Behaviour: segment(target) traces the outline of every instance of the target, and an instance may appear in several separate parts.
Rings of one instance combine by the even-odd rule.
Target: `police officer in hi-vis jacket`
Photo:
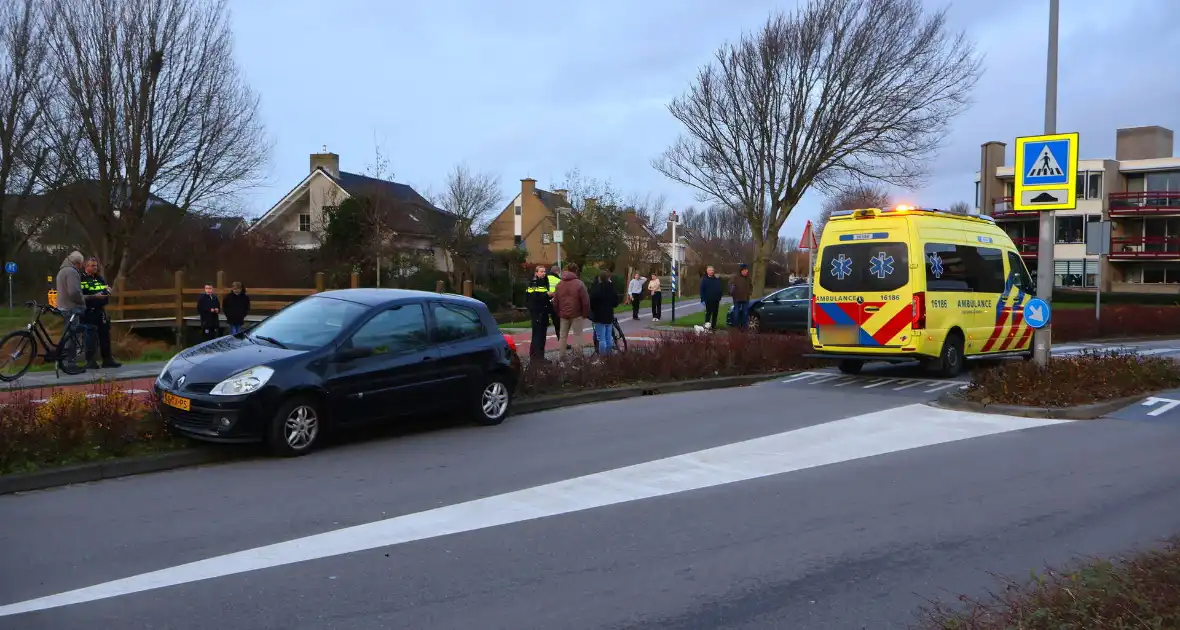
[[[82,321],[89,329],[85,335],[86,345],[87,369],[96,369],[100,367],[96,360],[95,353],[99,350],[103,361],[101,368],[117,368],[121,366],[113,357],[111,348],[110,331],[110,321],[105,310],[111,294],[110,289],[99,270],[99,262],[97,258],[91,257],[86,261],[81,283],[86,309]],[[95,336],[97,336],[98,348],[95,347]]]

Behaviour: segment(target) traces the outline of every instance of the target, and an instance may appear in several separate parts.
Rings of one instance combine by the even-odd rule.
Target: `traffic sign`
[[[15,262],[6,262],[5,269],[6,273],[11,274],[16,274],[18,267]]]
[[[1079,133],[1071,133],[1021,137],[1016,139],[1015,156],[1015,187],[1013,199],[1013,208],[1019,211],[1063,210],[1076,208],[1076,189]]]
[[[1024,321],[1031,327],[1035,329],[1040,329],[1048,325],[1051,319],[1051,309],[1048,303],[1040,298],[1034,297],[1024,306]]]
[[[812,222],[808,220],[799,243],[799,248],[803,250],[810,250],[817,246],[816,240],[813,227]]]
[[[552,239],[554,243],[563,243],[563,230],[555,230],[552,234]]]

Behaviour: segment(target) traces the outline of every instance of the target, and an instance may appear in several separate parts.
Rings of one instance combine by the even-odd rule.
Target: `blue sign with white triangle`
[[[1071,141],[1064,139],[1043,141],[1031,141],[1024,144],[1023,167],[1025,171],[1023,179],[1023,186],[1058,185],[1067,185],[1069,181],[1069,172]]]
[[[1042,299],[1034,297],[1025,304],[1024,311],[1024,321],[1031,327],[1035,329],[1040,329],[1047,325],[1051,319],[1051,312],[1050,305]]]

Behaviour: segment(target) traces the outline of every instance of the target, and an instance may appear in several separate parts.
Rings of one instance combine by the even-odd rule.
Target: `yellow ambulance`
[[[811,341],[817,356],[838,359],[841,372],[856,374],[867,361],[903,362],[917,360],[946,377],[960,374],[967,358],[1030,353],[1033,330],[1023,320],[1023,306],[1035,293],[1030,275],[1011,239],[990,217],[955,214],[939,210],[900,206],[889,209],[869,208],[834,213],[823,230],[813,275]]]

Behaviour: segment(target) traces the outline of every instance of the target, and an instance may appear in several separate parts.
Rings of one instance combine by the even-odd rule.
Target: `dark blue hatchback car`
[[[455,295],[388,289],[352,289],[320,293],[290,305],[246,332],[213,340],[181,352],[168,362],[154,384],[171,428],[200,440],[223,442],[265,441],[277,455],[301,455],[315,448],[323,432],[331,426],[374,421],[458,407],[467,410],[478,424],[497,425],[507,416],[521,369],[513,340],[501,333],[486,306],[477,300]]]

